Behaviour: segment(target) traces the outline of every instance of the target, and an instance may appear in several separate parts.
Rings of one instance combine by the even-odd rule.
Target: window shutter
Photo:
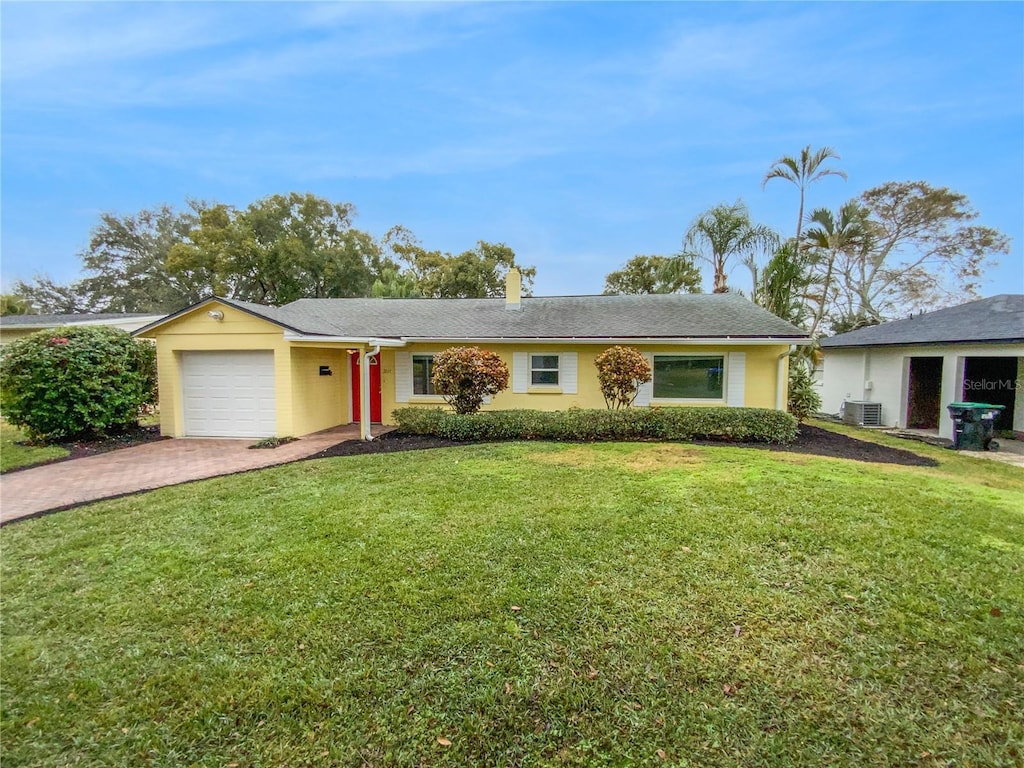
[[[726,402],[729,407],[743,407],[745,402],[745,371],[746,353],[738,352],[729,352],[728,357],[728,363],[726,373],[727,379]]]
[[[394,355],[395,377],[395,398],[397,403],[406,403],[410,401],[413,391],[412,360],[412,356],[411,352],[396,351]]]
[[[652,380],[646,383],[640,385],[634,404],[638,406],[649,406],[653,397],[653,376],[654,358],[652,354],[646,353],[642,353],[651,369],[652,375]]]
[[[513,352],[512,388],[513,393],[526,393],[528,390],[529,373],[529,361],[527,352]]]
[[[559,355],[560,366],[559,379],[562,392],[566,394],[577,394],[578,388],[577,374],[578,360],[578,354],[575,352],[566,352]]]

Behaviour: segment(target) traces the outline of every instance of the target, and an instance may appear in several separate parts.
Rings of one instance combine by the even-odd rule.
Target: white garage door
[[[182,352],[182,385],[185,435],[190,436],[227,437],[272,437],[276,432],[273,351],[217,351],[213,352]]]

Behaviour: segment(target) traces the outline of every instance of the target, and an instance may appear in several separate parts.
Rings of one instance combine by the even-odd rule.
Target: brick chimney
[[[521,310],[521,275],[518,269],[513,268],[508,271],[506,278],[506,302],[505,306],[506,310],[512,310],[517,311]]]

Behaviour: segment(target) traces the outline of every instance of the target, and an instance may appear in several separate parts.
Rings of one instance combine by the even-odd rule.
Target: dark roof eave
[[[982,339],[947,339],[927,341],[901,341],[869,342],[842,344],[828,344],[827,340],[823,340],[820,346],[824,349],[843,349],[877,347],[910,347],[931,346],[955,344],[1003,344],[1024,343],[1024,338],[1012,338]]]
[[[811,337],[804,335],[749,335],[727,334],[685,335],[640,335],[618,335],[568,336],[490,336],[482,335],[470,337],[462,336],[412,336],[388,337],[384,336],[380,338],[399,338],[410,342],[425,341],[451,341],[468,340],[517,341],[523,339],[529,339],[561,341],[569,339],[577,339],[583,341],[618,340],[635,340],[639,341],[658,340],[710,340],[732,339],[769,340],[783,342],[812,342]]]

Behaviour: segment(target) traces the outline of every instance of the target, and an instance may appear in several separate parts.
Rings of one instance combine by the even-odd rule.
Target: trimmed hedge
[[[575,409],[554,412],[531,410],[488,411],[472,414],[457,414],[444,410],[407,407],[393,411],[393,417],[398,427],[406,433],[429,435],[457,441],[540,440],[571,441],[603,441],[649,439],[672,440],[704,439],[743,442],[791,443],[797,436],[797,420],[789,414],[769,409],[749,408],[706,408],[660,407],[621,410]]]

